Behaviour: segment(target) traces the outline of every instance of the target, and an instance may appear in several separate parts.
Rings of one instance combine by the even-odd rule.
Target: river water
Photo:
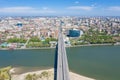
[[[98,80],[120,80],[120,46],[85,46],[83,47],[78,47],[66,48],[67,52],[69,67],[70,71],[89,77],[94,78]],[[15,67],[25,67],[26,69],[39,68],[44,69],[49,68],[53,68],[54,66],[54,57],[55,49],[33,49],[29,50],[0,50],[0,67],[12,66]]]

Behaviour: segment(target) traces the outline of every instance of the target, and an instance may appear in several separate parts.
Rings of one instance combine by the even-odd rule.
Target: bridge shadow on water
[[[57,43],[55,51],[55,55],[54,58],[55,56],[54,61],[54,80],[57,80],[57,67],[58,55],[58,45]]]

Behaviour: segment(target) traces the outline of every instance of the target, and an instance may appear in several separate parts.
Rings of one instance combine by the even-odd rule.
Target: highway
[[[58,39],[57,52],[56,50],[57,54],[57,60],[56,65],[57,65],[56,67],[56,71],[54,72],[56,72],[54,77],[57,77],[53,79],[56,80],[70,80],[69,71],[68,65],[67,56],[66,52],[65,45],[62,32],[62,28],[60,26],[59,30]]]

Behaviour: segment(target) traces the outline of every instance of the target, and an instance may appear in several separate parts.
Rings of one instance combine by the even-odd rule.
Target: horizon
[[[100,15],[98,15],[94,16],[93,14],[92,16],[86,15],[88,16],[84,15],[86,16],[80,15],[81,16],[73,15],[69,15],[71,16],[65,15],[66,16],[62,15],[0,15],[0,18],[5,17],[13,17],[11,18],[18,17],[88,17],[86,18],[91,17],[120,17],[120,14],[119,16],[113,15],[114,16],[110,16],[104,15],[106,16],[103,15],[98,16]]]
[[[83,0],[85,1],[79,0],[50,0],[51,1],[47,0],[42,1],[40,0],[35,0],[37,1],[29,0],[0,0],[0,16],[120,16],[120,1],[118,0]]]

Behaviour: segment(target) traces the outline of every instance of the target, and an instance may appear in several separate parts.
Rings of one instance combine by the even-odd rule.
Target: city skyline
[[[0,16],[120,16],[120,1],[118,0],[83,0],[85,1],[81,0],[34,0],[36,1],[30,0],[0,0]]]

